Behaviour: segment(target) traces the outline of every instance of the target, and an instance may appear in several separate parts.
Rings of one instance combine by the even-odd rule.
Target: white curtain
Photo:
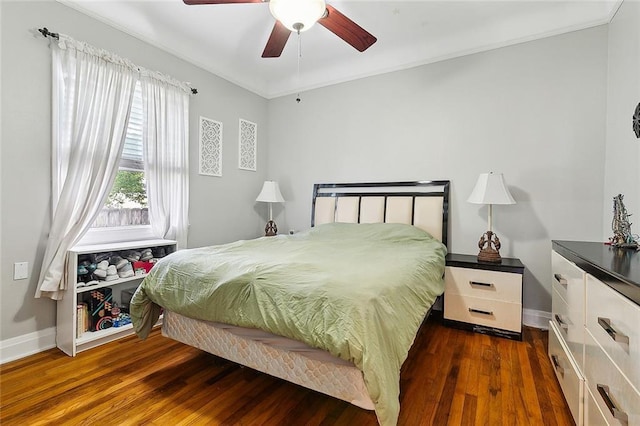
[[[190,90],[186,85],[161,74],[149,72],[145,70],[141,78],[144,118],[143,133],[143,146],[145,173],[150,222],[155,237],[176,240],[178,248],[186,248],[188,227],[189,184],[188,177],[189,98]]]
[[[60,34],[60,39],[52,48],[53,68],[52,119],[53,123],[52,146],[52,222],[35,297],[47,297],[58,300],[62,298],[66,285],[66,252],[82,238],[100,211],[109,193],[119,167],[119,161],[124,142],[134,89],[138,76],[136,67],[128,61],[102,50]]]

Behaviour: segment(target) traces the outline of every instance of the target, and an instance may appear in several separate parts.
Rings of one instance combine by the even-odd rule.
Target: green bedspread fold
[[[178,251],[159,261],[140,285],[131,302],[131,314],[136,334],[145,339],[160,313],[160,307],[193,318],[259,329],[300,341],[351,362],[362,371],[367,389],[374,403],[379,424],[396,425],[399,413],[399,384],[400,370],[426,312],[444,289],[443,276],[446,247],[427,233],[413,226],[397,224],[351,224],[335,223],[322,225],[300,234],[261,238],[216,246]]]

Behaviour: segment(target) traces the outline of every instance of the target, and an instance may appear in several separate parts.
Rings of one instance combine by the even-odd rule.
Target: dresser
[[[640,252],[627,249],[620,249],[596,242],[553,241],[551,258],[552,264],[552,317],[550,324],[548,353],[567,402],[577,425],[640,425]]]

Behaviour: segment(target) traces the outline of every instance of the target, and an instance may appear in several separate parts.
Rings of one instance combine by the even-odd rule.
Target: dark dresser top
[[[554,250],[581,268],[640,306],[640,252],[633,249],[624,249],[612,247],[603,243],[597,242],[563,241],[553,240],[552,246]]]

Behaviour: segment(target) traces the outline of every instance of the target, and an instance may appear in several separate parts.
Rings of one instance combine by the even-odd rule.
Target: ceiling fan
[[[221,4],[244,3],[261,3],[268,2],[270,10],[276,21],[262,55],[263,58],[278,57],[280,56],[292,31],[299,33],[307,30],[317,22],[362,53],[377,41],[375,37],[330,5],[325,4],[325,0],[183,0],[186,5]]]

